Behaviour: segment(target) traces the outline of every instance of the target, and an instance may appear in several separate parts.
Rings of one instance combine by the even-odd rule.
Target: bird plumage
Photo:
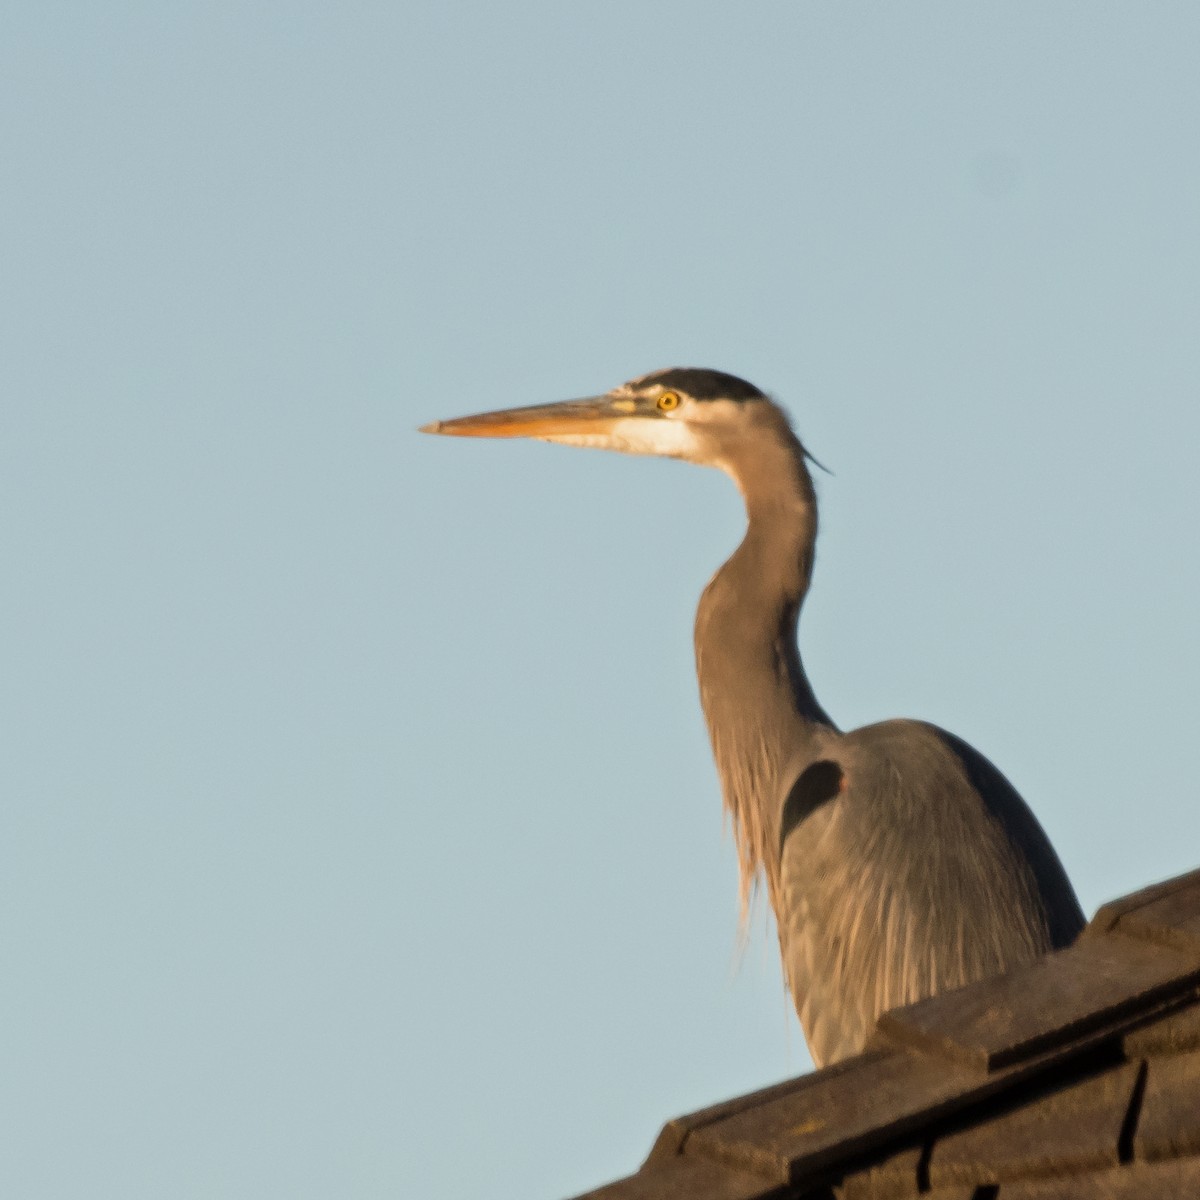
[[[738,849],[743,909],[754,879],[762,874],[776,919],[785,974],[815,1062],[821,1066],[859,1051],[883,1010],[1015,967],[1074,939],[1084,923],[1082,913],[1056,853],[1027,806],[997,768],[959,739],[921,721],[893,720],[842,733],[819,705],[803,668],[797,644],[798,617],[811,579],[817,532],[817,501],[804,450],[783,412],[752,384],[721,372],[673,367],[641,377],[593,399],[469,417],[429,427],[429,431],[474,436],[521,436],[680,458],[720,468],[732,477],[746,502],[747,528],[743,541],[706,587],[696,615],[695,642],[701,701]]]
[[[943,730],[916,721],[893,720],[830,737],[821,758],[800,773],[785,800],[780,842],[781,903],[777,909],[784,966],[815,1062],[827,1064],[861,1049],[880,1012],[1005,971],[1073,940],[1083,919],[1057,857],[1018,794],[989,762]]]

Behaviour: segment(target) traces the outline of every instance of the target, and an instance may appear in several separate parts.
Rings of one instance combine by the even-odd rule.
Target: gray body
[[[703,592],[696,619],[695,646],[702,705],[738,848],[743,904],[761,871],[776,918],[784,970],[815,1063],[823,1066],[861,1050],[881,1011],[1012,968],[1073,940],[1083,925],[1082,912],[1059,860],[1033,815],[1001,773],[968,745],[932,725],[895,719],[842,734],[816,701],[797,650],[797,623],[811,575],[817,529],[816,499],[804,452],[782,412],[751,384],[717,372],[674,368],[645,376],[592,400],[484,415],[430,426],[428,431],[476,436],[524,436],[682,458],[722,468],[735,480],[746,502],[748,524],[745,539]]]

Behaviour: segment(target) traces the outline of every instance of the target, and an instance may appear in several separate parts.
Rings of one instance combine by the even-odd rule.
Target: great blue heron
[[[1084,924],[1081,910],[1061,863],[1036,819],[1004,776],[975,749],[935,726],[911,720],[891,720],[842,733],[822,709],[804,673],[796,642],[799,612],[810,582],[817,528],[817,504],[804,449],[783,412],[754,385],[712,369],[674,368],[647,374],[597,397],[463,417],[424,426],[424,432],[473,437],[518,437],[682,459],[723,469],[744,496],[749,524],[743,542],[702,592],[695,625],[695,649],[702,705],[737,845],[743,905],[760,870],[776,917],[785,974],[815,1063],[820,1067],[861,1050],[881,1011],[1003,971],[1072,942]]]

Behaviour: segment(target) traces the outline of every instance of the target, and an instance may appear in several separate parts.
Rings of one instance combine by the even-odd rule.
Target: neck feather
[[[783,783],[816,758],[819,739],[833,728],[805,676],[796,642],[799,612],[809,585],[817,530],[816,498],[801,446],[785,424],[760,441],[739,448],[720,461],[745,498],[749,525],[743,542],[705,589],[696,618],[695,641],[701,699],[738,851],[743,918],[757,873],[765,872],[770,902],[778,912],[778,836]]]

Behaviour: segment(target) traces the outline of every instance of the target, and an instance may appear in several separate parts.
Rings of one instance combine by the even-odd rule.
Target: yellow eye
[[[677,392],[668,391],[661,394],[657,400],[657,406],[659,410],[666,412],[672,411],[678,407],[680,403],[680,397]]]

